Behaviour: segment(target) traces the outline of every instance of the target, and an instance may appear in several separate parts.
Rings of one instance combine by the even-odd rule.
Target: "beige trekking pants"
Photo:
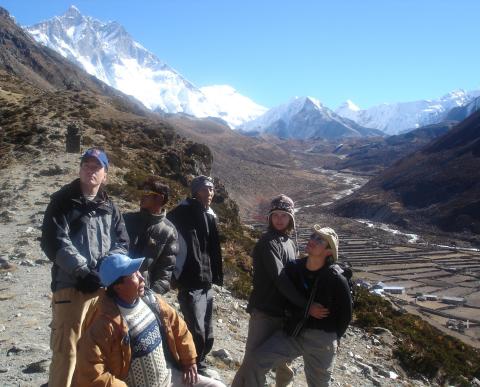
[[[52,352],[52,359],[50,367],[48,387],[70,387],[75,367],[76,360],[77,344],[82,332],[82,324],[93,316],[98,298],[98,291],[90,294],[85,294],[73,288],[66,288],[54,292],[52,298],[52,315],[50,345]]]

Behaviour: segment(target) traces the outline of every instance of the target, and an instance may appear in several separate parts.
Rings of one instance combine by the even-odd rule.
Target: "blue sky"
[[[7,9],[21,25],[28,25],[62,14],[73,3],[82,13],[104,21],[115,20],[122,24],[135,39],[196,85],[229,84],[258,103],[271,108],[296,96],[313,96],[332,109],[349,98],[363,109],[383,102],[396,102],[439,97],[454,89],[480,89],[480,51],[478,47],[478,16],[480,12],[480,0],[299,0],[295,1],[269,0],[139,0],[135,1],[117,0],[0,0],[0,5]]]

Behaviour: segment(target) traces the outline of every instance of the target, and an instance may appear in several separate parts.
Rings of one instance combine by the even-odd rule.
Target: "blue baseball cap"
[[[87,158],[92,157],[96,158],[102,165],[107,171],[109,164],[109,162],[106,154],[103,150],[96,148],[90,148],[82,155],[81,160],[82,161],[83,161]]]
[[[139,270],[144,258],[132,259],[126,255],[120,254],[113,254],[108,256],[103,259],[100,265],[99,274],[102,284],[106,287],[110,286],[114,282],[119,278],[123,276],[127,276],[132,274]]]

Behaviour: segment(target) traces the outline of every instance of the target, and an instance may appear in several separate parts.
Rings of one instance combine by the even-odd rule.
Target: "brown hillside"
[[[472,233],[475,240],[480,232],[480,114],[479,111],[462,122],[449,132],[421,150],[397,162],[354,194],[340,202],[335,208],[335,212],[343,216],[360,217],[395,223],[415,230],[426,225],[447,232]]]
[[[54,180],[63,173],[64,166],[59,162],[61,154],[65,153],[65,142],[67,127],[73,123],[79,128],[82,136],[82,147],[99,146],[105,148],[113,165],[109,178],[108,191],[118,198],[124,199],[127,207],[136,207],[138,198],[137,185],[149,174],[159,175],[172,189],[172,198],[169,205],[174,205],[188,193],[188,182],[194,174],[211,174],[212,154],[208,148],[178,135],[172,125],[157,115],[147,111],[137,102],[100,82],[50,50],[38,45],[16,25],[5,10],[0,9],[0,167],[5,168],[21,167],[37,160],[51,159],[52,169],[44,172]],[[221,182],[217,181],[215,208],[219,214],[222,229],[226,238],[234,234],[241,235],[237,206],[229,197]],[[240,259],[244,253],[239,242],[232,254],[233,259]],[[13,204],[6,198],[0,198],[0,206],[6,208]]]

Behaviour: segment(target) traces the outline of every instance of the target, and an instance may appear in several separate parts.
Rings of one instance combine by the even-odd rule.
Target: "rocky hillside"
[[[137,187],[146,176],[152,174],[159,175],[172,191],[171,206],[188,194],[189,181],[194,175],[211,173],[213,157],[208,147],[180,136],[172,125],[157,114],[148,112],[141,104],[96,80],[47,48],[39,46],[12,21],[4,9],[0,15],[0,78],[0,167],[9,168],[17,162],[31,162],[41,157],[46,157],[54,160],[66,150],[65,141],[68,126],[74,126],[80,131],[82,148],[97,146],[105,148],[113,166],[108,185],[109,192],[133,204],[138,201]],[[217,180],[214,206],[220,217],[220,225],[224,240],[229,241],[234,235],[246,243],[230,244],[229,254],[226,254],[226,266],[231,268],[230,275],[235,276],[236,260],[246,258],[249,239],[240,226],[238,206],[230,199],[222,182]],[[58,170],[51,171],[52,176],[62,170],[61,164]],[[23,71],[17,71],[21,63]]]
[[[397,161],[418,150],[445,133],[458,123],[458,121],[447,121],[438,124],[434,124],[413,130],[406,133],[387,137],[379,137],[362,139],[348,140],[342,141],[342,147],[335,153],[339,156],[335,161],[324,164],[326,168],[338,170],[349,170],[372,174],[377,174],[393,164]],[[311,152],[317,152],[316,148],[312,148]],[[321,146],[318,152],[322,152]]]
[[[71,181],[78,174],[78,155],[58,151],[54,154],[42,153],[29,160],[18,159],[0,170],[0,241],[0,305],[2,312],[0,316],[0,385],[8,387],[19,386],[39,386],[47,381],[50,358],[49,341],[51,311],[50,306],[50,262],[41,252],[38,241],[43,214],[51,193],[67,182]],[[389,330],[381,329],[371,333],[351,327],[342,341],[334,374],[334,386],[431,386],[427,381],[414,380],[405,373],[393,356],[392,351],[395,339]],[[231,381],[242,357],[247,330],[248,316],[245,311],[246,301],[234,297],[228,289],[215,287],[216,304],[214,315],[216,338],[212,354],[207,359],[211,366],[218,371],[223,381],[228,385]],[[306,386],[302,362],[297,360],[293,365],[297,373],[295,386]],[[123,174],[123,169],[114,165],[110,178],[116,182]],[[123,211],[133,208],[132,204],[117,196],[115,199]],[[167,294],[167,301],[178,308],[174,292]],[[269,381],[273,380],[270,374]]]
[[[480,231],[480,184],[478,179],[480,167],[480,112],[476,112],[437,140],[418,151],[397,162],[358,191],[335,206],[335,212],[343,216],[366,218],[395,224],[417,231],[423,227],[435,228],[444,232],[467,233],[472,241],[479,243],[478,235]]]
[[[54,156],[44,154],[29,160],[18,160],[0,170],[0,241],[0,306],[2,310],[0,317],[0,385],[8,387],[19,386],[39,386],[47,381],[51,354],[49,348],[49,325],[51,316],[50,303],[51,296],[49,287],[51,262],[41,252],[38,241],[44,211],[49,199],[49,195],[67,182],[71,181],[78,173],[78,155],[59,151]],[[370,386],[396,387],[405,386],[439,386],[439,380],[431,376],[431,381],[418,375],[407,373],[400,364],[395,355],[399,343],[405,342],[397,339],[395,330],[385,328],[384,320],[391,317],[392,312],[382,309],[374,313],[376,328],[364,329],[354,326],[350,327],[341,342],[334,371],[334,381],[332,385],[337,387]],[[221,379],[228,385],[232,380],[242,358],[247,333],[248,315],[245,311],[246,300],[236,298],[228,288],[232,284],[228,281],[226,289],[215,287],[214,329],[216,337],[212,353],[206,358],[209,365],[219,373]],[[302,360],[297,360],[292,364],[295,371],[295,386],[306,386]],[[116,200],[123,212],[135,207],[117,195]],[[166,295],[167,301],[178,309],[175,291]],[[116,181],[122,174],[118,167],[113,167],[110,178]],[[359,316],[363,326],[371,317],[364,313]],[[393,312],[394,321],[402,321],[399,312]],[[269,386],[273,383],[273,374],[268,375]]]

